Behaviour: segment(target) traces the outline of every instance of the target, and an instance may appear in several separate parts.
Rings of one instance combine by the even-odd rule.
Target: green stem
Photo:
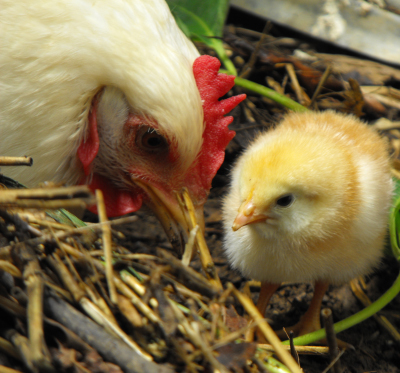
[[[338,333],[347,329],[363,321],[372,316],[378,312],[394,299],[400,291],[400,273],[399,275],[393,284],[380,298],[370,305],[364,309],[357,313],[335,324],[334,327],[335,332]],[[293,341],[295,345],[306,345],[321,339],[326,336],[324,328],[306,335],[295,338]],[[290,341],[284,341],[283,344],[288,345]]]
[[[218,39],[217,42],[213,43],[213,47],[214,49],[217,53],[219,58],[222,62],[226,69],[228,74],[237,76],[237,72],[236,68],[233,63],[227,55],[222,43]]]
[[[264,362],[263,360],[263,364],[268,372],[275,373],[289,373],[290,371],[287,367],[272,357],[268,357],[266,361]]]
[[[398,239],[399,239],[398,234],[399,231],[400,233],[400,218],[399,214],[400,206],[400,199],[399,197],[396,201],[394,206],[391,211],[390,219],[390,223],[389,227],[390,231],[390,241],[393,254],[398,261],[400,261],[400,251]],[[395,190],[398,194],[399,185],[398,187],[398,182],[396,179],[394,182],[396,186]]]
[[[260,84],[255,83],[246,79],[241,78],[236,76],[235,81],[236,85],[247,89],[266,97],[294,111],[301,112],[309,111],[303,106],[295,101],[285,96],[280,94],[275,91]],[[224,70],[220,70],[220,72],[229,74],[229,72]]]

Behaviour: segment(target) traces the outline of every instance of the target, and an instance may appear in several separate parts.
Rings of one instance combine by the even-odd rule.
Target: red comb
[[[235,132],[228,129],[228,125],[232,122],[233,117],[224,115],[228,113],[242,101],[246,98],[245,94],[234,96],[219,102],[219,98],[226,94],[234,85],[235,76],[218,73],[221,64],[217,58],[205,55],[199,57],[194,61],[193,70],[197,86],[199,90],[203,105],[205,128],[203,135],[203,143],[196,167],[198,171],[204,189],[208,191],[211,187],[211,182],[223,162],[225,154],[225,149],[231,139],[235,136]]]

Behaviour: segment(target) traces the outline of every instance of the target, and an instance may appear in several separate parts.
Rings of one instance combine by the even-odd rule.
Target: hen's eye
[[[145,150],[152,151],[162,151],[168,148],[168,144],[165,138],[161,135],[153,128],[147,126],[143,126],[137,131],[136,141],[137,145],[141,148]]]
[[[287,207],[292,204],[295,198],[293,194],[287,194],[280,197],[276,200],[276,204],[281,207]]]
[[[151,148],[157,148],[163,145],[164,143],[164,139],[162,136],[155,133],[146,133],[142,138],[142,145]]]

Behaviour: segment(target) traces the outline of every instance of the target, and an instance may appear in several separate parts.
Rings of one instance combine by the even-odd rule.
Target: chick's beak
[[[244,202],[239,208],[238,213],[233,223],[232,228],[234,232],[246,225],[267,220],[272,218],[265,214],[256,212],[256,207],[253,203],[251,199]]]
[[[191,229],[190,225],[191,219],[186,208],[181,207],[177,196],[172,198],[160,190],[140,180],[133,179],[134,183],[146,192],[149,199],[146,203],[153,211],[162,225],[172,246],[181,254],[183,253],[187,239]],[[198,225],[204,232],[205,226],[203,208],[203,204],[194,206],[194,214]]]

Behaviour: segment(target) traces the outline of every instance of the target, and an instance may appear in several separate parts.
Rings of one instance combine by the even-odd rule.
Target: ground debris
[[[156,255],[133,253],[120,244],[127,237],[118,231],[119,224],[127,222],[131,224],[138,220],[137,216],[75,227],[72,221],[68,225],[49,216],[44,209],[22,208],[14,209],[0,210],[0,236],[1,240],[0,313],[7,322],[1,324],[0,350],[24,367],[21,371],[42,372],[159,372],[163,373],[188,369],[193,371],[213,368],[224,372],[230,369],[241,370],[254,353],[255,347],[251,345],[232,344],[232,340],[223,341],[230,332],[224,321],[228,302],[232,304],[232,296],[218,288],[216,281],[190,266],[185,266],[173,253],[159,247]],[[107,270],[103,245],[104,224],[110,227],[111,272]],[[52,190],[46,197],[44,190],[38,193],[50,201],[60,195]],[[115,288],[115,302],[111,301],[109,284],[111,279]],[[224,366],[231,354],[231,363]],[[245,326],[245,318],[240,322]]]

